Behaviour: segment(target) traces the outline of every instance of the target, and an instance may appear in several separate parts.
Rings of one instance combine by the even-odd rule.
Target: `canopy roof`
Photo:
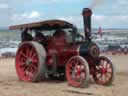
[[[39,22],[33,23],[25,24],[10,26],[10,28],[8,29],[15,30],[29,29],[35,29],[48,30],[61,29],[69,28],[73,28],[73,24],[70,23],[65,21],[59,20],[48,20],[46,21]]]

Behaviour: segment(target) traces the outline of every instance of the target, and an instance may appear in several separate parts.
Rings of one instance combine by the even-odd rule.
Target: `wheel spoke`
[[[95,70],[96,74],[101,73],[102,73],[101,70]]]
[[[83,72],[85,68],[84,65],[80,65],[80,68]]]
[[[36,71],[38,66],[37,67],[34,63],[33,65],[30,66],[32,67],[34,71]]]
[[[78,60],[74,60],[76,61],[75,64],[76,65],[78,66],[79,62]]]
[[[34,59],[34,57],[37,57],[37,53],[34,53],[31,58]]]
[[[28,56],[24,53],[21,51],[20,53],[23,57],[28,58]]]
[[[30,55],[30,51],[28,47],[27,46],[25,51],[27,56],[29,57]]]
[[[25,66],[23,67],[23,71],[26,71],[28,68],[29,67]]]
[[[25,62],[27,58],[21,57],[19,58],[21,58],[20,61],[20,62],[24,63]]]
[[[33,73],[32,75],[31,71],[27,71],[27,75],[29,80],[31,80],[32,76],[33,78]],[[30,70],[30,69],[29,68],[29,70]]]
[[[20,67],[24,67],[26,64],[25,63],[21,63],[20,66]]]
[[[72,70],[74,66],[73,65],[72,63],[69,67],[70,67]]]
[[[34,54],[35,53],[36,53],[33,47],[32,46],[30,53],[30,57],[32,58]]]
[[[110,65],[107,61],[105,68],[108,68],[109,64]]]
[[[103,67],[104,62],[105,61],[101,60],[100,65]]]
[[[112,74],[112,70],[111,72],[107,72],[108,74]]]
[[[108,63],[107,68],[110,69],[112,68],[110,67],[112,67],[110,63]]]
[[[35,68],[32,66],[30,66],[30,70],[32,74],[33,73],[35,72]]]
[[[110,74],[105,73],[107,74],[105,74],[106,80],[106,81],[110,78]]]
[[[32,61],[33,63],[37,63],[40,62],[36,59],[33,59]]]
[[[86,76],[85,72],[82,72],[80,76],[82,80],[84,80]]]
[[[106,75],[102,74],[101,82],[105,83],[104,82],[105,78],[105,76]]]
[[[103,66],[104,70],[105,69],[107,64],[106,65],[106,61],[104,61]]]
[[[99,77],[99,80],[102,76],[102,74],[100,73],[96,75],[98,79]]]

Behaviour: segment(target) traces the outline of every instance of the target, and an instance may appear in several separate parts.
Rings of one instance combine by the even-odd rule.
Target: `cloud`
[[[67,17],[60,16],[56,17],[60,20],[62,20],[67,21],[73,24],[78,27],[81,27],[83,23],[82,20],[82,16],[69,16]]]
[[[105,28],[112,28],[114,26],[116,28],[127,28],[128,22],[127,23],[128,17],[128,15],[120,15],[122,16],[114,15],[115,16],[111,15],[107,16],[101,15],[96,15],[92,16],[92,23],[94,28],[94,25],[97,29],[100,25],[101,26]]]
[[[43,3],[55,3],[64,1],[66,0],[41,0],[42,2]],[[39,1],[40,1],[40,0],[39,0]]]
[[[27,13],[19,14],[14,14],[11,19],[14,21],[19,20],[29,19],[33,19],[40,18],[41,15],[40,14],[38,11],[32,11],[31,13]]]
[[[98,14],[109,15],[127,15],[128,13],[127,9],[128,11],[128,1],[127,0],[101,0],[105,2],[103,2],[103,3],[97,6],[95,6],[97,7],[93,9],[94,13]],[[102,1],[100,0],[98,0],[100,1]]]
[[[128,22],[127,23],[128,18],[128,15],[120,15],[122,16],[114,15],[115,16],[111,15],[106,15],[108,16],[102,15],[93,15],[92,18],[92,27],[95,28],[99,28],[99,26],[103,27],[104,28],[113,28],[113,26],[116,28],[127,28]],[[83,18],[80,14],[79,16],[71,16],[67,17],[59,16],[57,17],[58,19],[67,21],[75,25],[79,28],[83,28]]]
[[[8,4],[2,3],[0,5],[0,9],[4,9],[9,8]]]
[[[6,25],[5,26],[12,24],[15,24],[31,22],[42,21],[42,20],[51,19],[55,17],[58,19],[65,20],[70,22],[78,26],[79,27],[83,27],[83,22],[81,14],[82,8],[86,6],[86,5],[90,5],[90,3],[92,3],[92,7],[96,6],[93,10],[94,15],[92,17],[92,23],[93,27],[103,26],[104,27],[124,27],[128,28],[128,20],[127,22],[128,16],[128,1],[126,0],[94,0],[91,2],[92,0],[75,0],[77,1],[71,0],[0,0],[0,14],[1,12],[0,19],[0,26]],[[96,1],[100,2],[102,3],[97,3]],[[45,14],[43,13],[42,15],[42,12],[45,12]],[[71,6],[72,5],[74,6]]]
[[[32,18],[39,18],[40,17],[40,13],[36,11],[34,11],[30,13],[30,14],[26,17],[31,19]],[[26,13],[26,15],[27,15],[27,14]]]
[[[61,20],[73,22],[74,21],[74,17],[72,16],[68,16],[70,17],[59,17],[57,18]]]
[[[66,1],[64,0],[37,0],[35,1],[47,2],[53,2],[62,1]],[[12,0],[12,1],[17,3],[18,2],[26,2],[24,1],[28,2],[34,1],[36,0],[21,0],[23,1]],[[9,0],[7,0],[7,1],[8,1]]]
[[[59,2],[61,0],[43,0],[41,1],[50,2]]]

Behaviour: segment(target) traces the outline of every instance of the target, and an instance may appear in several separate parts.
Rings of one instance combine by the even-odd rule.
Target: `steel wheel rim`
[[[24,45],[20,47],[17,53],[16,58],[16,70],[18,75],[21,80],[26,81],[32,81],[32,80],[38,71],[39,61],[38,53],[37,52],[34,46],[33,46],[29,44],[22,44]]]
[[[82,61],[78,58],[74,58],[72,59],[68,62],[66,70],[67,78],[69,82],[69,84],[76,87],[80,87],[83,83],[86,77],[86,70],[85,66]]]
[[[99,59],[100,63],[99,65],[96,65],[95,70],[95,74],[96,82],[99,84],[105,85],[109,83],[108,82],[112,80],[113,72],[112,64],[109,60],[104,58],[101,58]]]

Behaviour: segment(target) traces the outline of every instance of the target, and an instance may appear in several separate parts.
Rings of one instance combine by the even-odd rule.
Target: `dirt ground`
[[[34,83],[22,82],[18,80],[15,70],[14,61],[14,59],[0,59],[0,96],[126,96],[128,93],[128,56],[121,55],[123,56],[109,56],[115,65],[116,67],[116,75],[115,80],[112,86],[105,87],[105,86],[96,85],[94,82],[90,82],[90,84],[89,88],[75,88],[68,86],[66,80],[65,82],[51,81],[46,81],[39,83]]]

